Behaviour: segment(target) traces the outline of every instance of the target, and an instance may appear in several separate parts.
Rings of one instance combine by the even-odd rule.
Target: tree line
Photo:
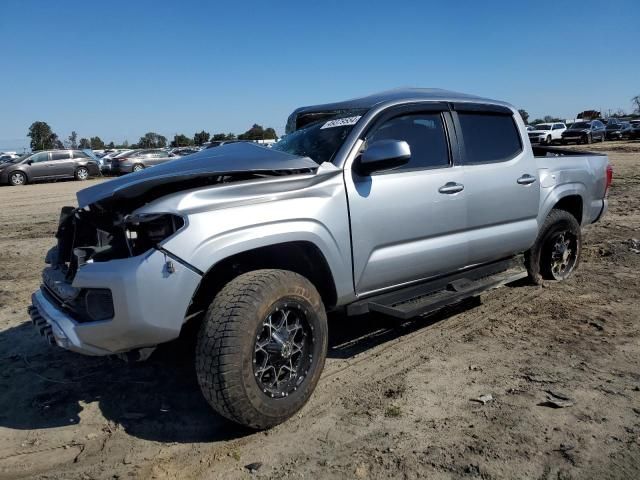
[[[247,140],[277,140],[278,136],[272,127],[265,128],[259,124],[255,124],[244,133],[237,135],[233,133],[216,133],[212,135],[204,130],[197,132],[191,137],[184,134],[176,134],[169,143],[165,136],[154,132],[148,132],[141,137],[137,143],[129,144],[126,140],[119,145],[112,142],[107,144],[98,136],[87,138],[78,138],[77,132],[73,131],[66,140],[62,141],[46,122],[36,120],[29,128],[28,136],[30,140],[31,151],[58,149],[88,149],[99,150],[113,148],[152,148],[177,147],[200,146],[210,141]]]

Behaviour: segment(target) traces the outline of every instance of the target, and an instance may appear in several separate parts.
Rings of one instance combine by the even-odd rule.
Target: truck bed
[[[532,146],[539,174],[541,190],[540,207],[540,220],[545,218],[559,193],[562,192],[580,196],[582,200],[582,225],[586,225],[594,222],[606,211],[607,203],[605,196],[606,192],[608,158],[606,154],[579,151],[559,148],[540,146]]]

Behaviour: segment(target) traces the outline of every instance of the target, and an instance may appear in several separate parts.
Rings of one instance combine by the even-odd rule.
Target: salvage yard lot
[[[191,478],[380,478],[636,478],[640,476],[640,246],[633,239],[640,239],[640,143],[610,142],[587,147],[608,152],[615,171],[608,215],[586,230],[581,264],[572,280],[537,287],[521,283],[484,294],[479,302],[470,302],[430,317],[401,324],[371,315],[349,320],[336,316],[330,319],[330,347],[325,372],[311,400],[298,416],[266,433],[245,431],[214,414],[199,393],[187,341],[162,346],[146,363],[126,364],[117,359],[83,357],[48,346],[27,321],[28,297],[38,286],[45,253],[52,245],[60,207],[75,204],[75,191],[92,183],[64,182],[0,189],[0,478],[32,477],[55,478]],[[548,394],[571,398],[564,408],[553,408]],[[473,400],[490,393],[493,399],[485,404]],[[245,466],[254,463],[254,475]]]

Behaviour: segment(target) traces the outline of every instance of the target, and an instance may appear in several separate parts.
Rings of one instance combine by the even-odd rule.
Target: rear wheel
[[[25,174],[21,172],[14,172],[9,175],[9,184],[13,186],[19,186],[24,185],[27,183],[27,179]]]
[[[319,379],[325,361],[328,338],[326,314],[321,298],[314,286],[305,278],[293,272],[282,270],[257,270],[239,276],[226,285],[215,298],[208,310],[199,334],[196,352],[196,371],[201,390],[209,403],[219,414],[237,423],[257,429],[269,428],[285,421],[302,408],[311,395]]]
[[[140,164],[135,164],[132,169],[133,172],[137,172],[143,170],[145,168],[144,165]]]
[[[87,180],[89,177],[89,172],[87,168],[85,167],[78,167],[75,172],[75,179],[81,181]]]
[[[568,278],[578,265],[581,251],[581,231],[579,223],[573,215],[566,211],[553,209],[550,213],[544,223],[533,246],[525,255],[525,260],[530,279],[536,284],[540,284],[543,279],[560,281]]]

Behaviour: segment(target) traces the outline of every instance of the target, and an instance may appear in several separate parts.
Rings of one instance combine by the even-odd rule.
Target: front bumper
[[[53,296],[49,294],[44,286],[33,294],[29,313],[34,324],[49,341],[69,350],[89,355],[106,355],[126,352],[134,349],[154,346],[174,339],[179,336],[190,301],[201,279],[199,274],[158,250],[152,250],[137,257],[85,264],[79,269],[73,282],[74,288],[106,288],[112,291],[114,306],[114,317],[106,321],[77,322]]]

